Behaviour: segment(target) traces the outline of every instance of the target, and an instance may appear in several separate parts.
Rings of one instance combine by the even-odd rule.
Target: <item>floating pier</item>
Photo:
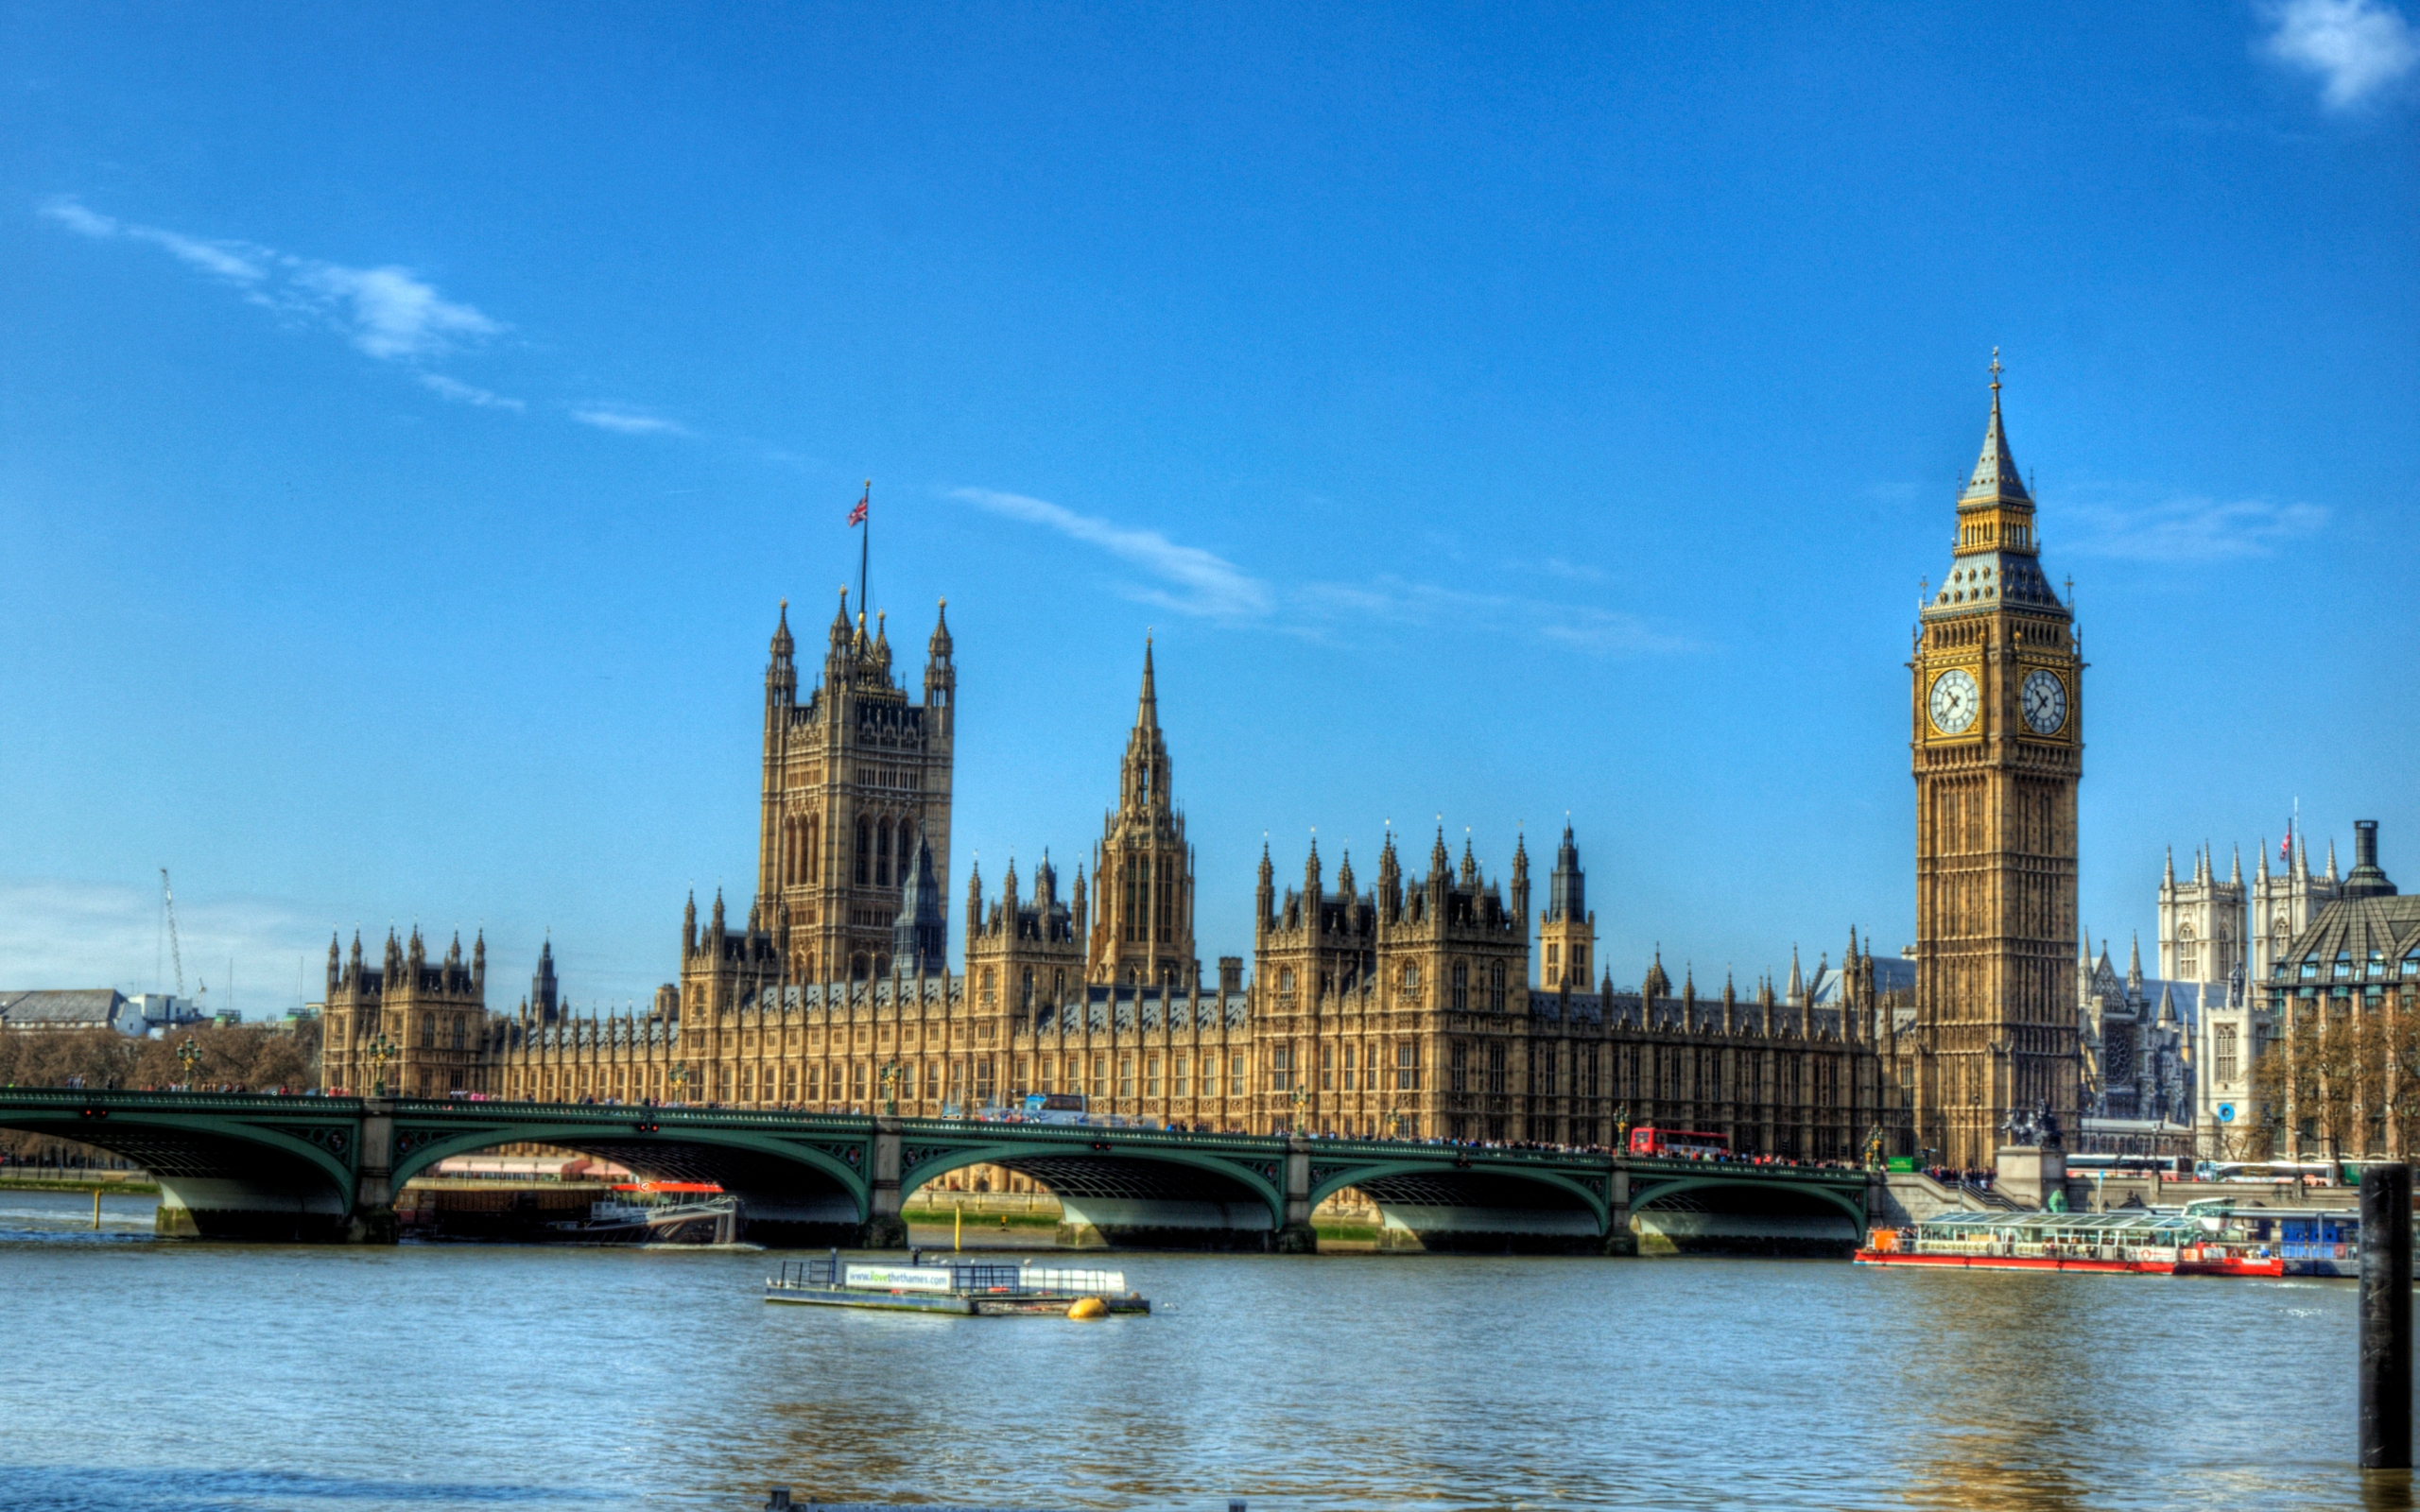
[[[766,1283],[767,1302],[974,1315],[1067,1314],[1079,1301],[1097,1300],[1111,1314],[1149,1314],[1151,1304],[1129,1288],[1122,1271],[986,1263],[892,1263],[842,1262],[836,1252],[830,1259],[785,1263]]]

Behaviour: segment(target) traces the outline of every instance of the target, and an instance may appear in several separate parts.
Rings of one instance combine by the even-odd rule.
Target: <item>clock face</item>
[[[1971,728],[1977,715],[1979,700],[1978,685],[1971,674],[1962,669],[1951,669],[1941,674],[1933,682],[1928,702],[1929,714],[1934,725],[1945,733],[1959,734]]]
[[[2054,733],[2064,727],[2066,717],[2066,695],[2063,682],[2055,674],[2046,669],[2036,669],[2026,678],[2021,690],[2021,703],[2024,718],[2031,730],[2044,735]]]

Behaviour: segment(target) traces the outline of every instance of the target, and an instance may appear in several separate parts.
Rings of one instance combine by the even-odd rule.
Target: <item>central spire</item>
[[[1151,639],[1147,635],[1146,653],[1142,674],[1135,724],[1138,729],[1157,730],[1155,681]]]
[[[1999,373],[2003,370],[1995,347],[1991,368],[1991,406],[1986,434],[1975,470],[1960,498],[1960,508],[2000,503],[2031,505],[2031,501],[2024,486],[2005,437],[2001,412]]]

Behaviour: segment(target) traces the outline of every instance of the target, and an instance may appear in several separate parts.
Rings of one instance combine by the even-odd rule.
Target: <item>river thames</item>
[[[743,1251],[568,1249],[441,1244],[351,1249],[164,1243],[148,1238],[149,1199],[111,1197],[95,1234],[88,1197],[0,1192],[0,1266],[9,1297],[0,1503],[13,1509],[759,1508],[771,1484],[821,1498],[1046,1507],[1288,1508],[2132,1508],[2378,1505],[2351,1469],[2355,1297],[2350,1283],[1863,1271],[1836,1262],[1119,1255],[1114,1261],[1161,1310],[1148,1320],[966,1319],[767,1307],[759,1284],[776,1256]]]

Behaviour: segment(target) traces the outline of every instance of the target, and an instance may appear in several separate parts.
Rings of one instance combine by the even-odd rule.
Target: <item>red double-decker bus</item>
[[[1728,1136],[1719,1133],[1678,1130],[1643,1125],[1631,1130],[1629,1150],[1632,1155],[1644,1157],[1664,1156],[1685,1158],[1703,1158],[1729,1154]]]

